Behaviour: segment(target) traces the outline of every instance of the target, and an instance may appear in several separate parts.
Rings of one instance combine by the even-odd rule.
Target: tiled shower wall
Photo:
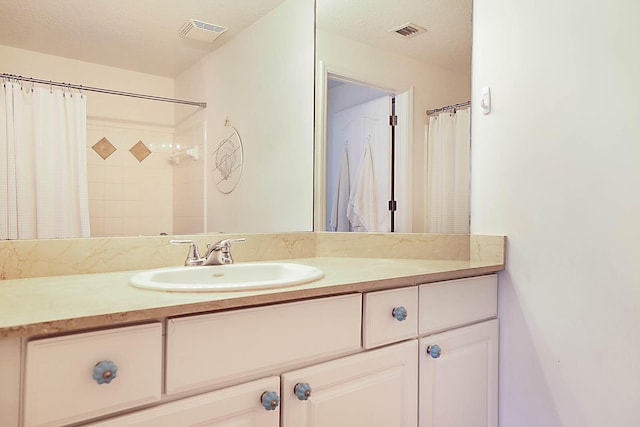
[[[202,111],[191,119],[183,122],[176,127],[175,142],[180,149],[197,147],[198,160],[186,155],[174,161],[173,174],[173,234],[194,234],[204,232],[206,228],[205,219],[205,185],[204,178],[208,155],[207,148],[205,143],[206,123],[202,118]]]
[[[169,159],[174,137],[173,128],[135,125],[119,122],[88,120],[87,127],[87,153],[91,233],[92,237],[139,235],[156,235],[173,232],[173,167]],[[117,150],[104,159],[92,147],[102,139],[106,138]],[[144,146],[138,146],[134,153],[129,152],[140,140]],[[145,157],[145,147],[152,152]]]

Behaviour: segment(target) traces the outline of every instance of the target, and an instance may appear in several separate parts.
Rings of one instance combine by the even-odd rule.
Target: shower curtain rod
[[[433,114],[448,110],[453,109],[469,106],[470,105],[470,101],[466,101],[466,102],[451,105],[431,110],[427,110],[426,113],[428,115],[433,115]]]
[[[155,96],[114,90],[66,83],[20,76],[10,74],[0,73],[0,77],[4,79],[24,81],[46,85],[66,88],[69,89],[76,89],[80,91],[87,91],[103,93],[130,97],[150,100],[197,106],[202,108],[206,108],[206,103]]]

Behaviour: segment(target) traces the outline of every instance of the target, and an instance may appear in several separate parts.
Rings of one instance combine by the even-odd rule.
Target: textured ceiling
[[[0,44],[60,56],[168,77],[175,77],[203,56],[230,39],[281,3],[284,0],[0,0]],[[229,28],[212,44],[184,38],[178,33],[182,25],[189,17]]]
[[[317,0],[317,25],[320,30],[338,34],[367,44],[406,55],[428,63],[448,69],[470,73],[471,61],[472,27],[472,0]],[[403,39],[387,31],[410,22],[426,28],[426,32],[407,39]]]
[[[173,78],[208,53],[232,38],[284,0],[0,0],[0,44]],[[317,0],[317,27],[372,45],[400,53],[452,70],[469,70],[471,57],[471,0]],[[211,44],[183,38],[178,31],[189,17],[229,28],[226,32]],[[408,22],[425,27],[427,32],[410,39],[402,39],[386,31]]]

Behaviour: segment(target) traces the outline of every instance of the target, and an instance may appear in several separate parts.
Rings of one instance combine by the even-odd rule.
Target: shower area
[[[433,233],[469,233],[470,199],[470,101],[427,111],[428,123],[425,127],[425,191],[424,195],[425,215],[425,231]]]
[[[192,102],[138,94],[2,74],[3,85],[0,91],[0,216],[0,239],[24,239],[151,235],[196,232],[204,231],[203,158],[198,153],[205,153],[205,123],[200,109],[187,120],[174,125],[174,102]],[[146,110],[162,120],[130,120]],[[197,107],[205,107],[200,103],[192,103]]]

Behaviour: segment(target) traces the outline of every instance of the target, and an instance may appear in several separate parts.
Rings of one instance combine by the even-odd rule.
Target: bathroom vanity
[[[133,271],[0,281],[0,298],[19,288],[49,296],[53,307],[73,293],[75,299],[69,302],[78,315],[32,323],[5,325],[0,331],[0,355],[2,359],[0,392],[3,402],[0,426],[171,426],[203,425],[272,427],[337,426],[431,427],[450,426],[497,427],[498,333],[496,272],[502,270],[505,263],[493,260],[446,260],[315,257],[287,260],[321,268],[326,277],[316,282],[281,289],[217,293],[167,293],[134,288],[126,283]]]

